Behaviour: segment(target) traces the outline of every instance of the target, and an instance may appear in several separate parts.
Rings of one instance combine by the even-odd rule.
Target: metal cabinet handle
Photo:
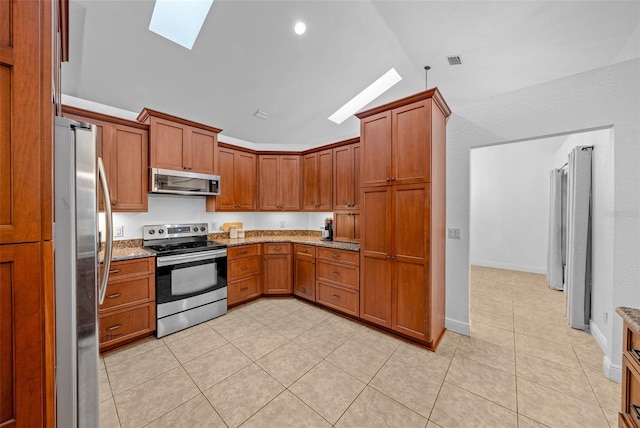
[[[392,260],[396,260],[396,256],[392,256],[391,258]]]
[[[303,249],[299,251],[302,253],[308,253],[308,250],[307,249]]]
[[[311,263],[312,265],[315,264],[315,260],[312,260]]]
[[[635,404],[631,404],[630,407],[633,411],[636,417],[636,419],[640,420],[640,406]]]
[[[112,206],[114,206],[118,203],[117,202],[116,200],[112,200],[111,203]]]
[[[391,177],[391,181],[395,181],[396,179],[396,177]]]
[[[240,251],[240,254],[243,255],[248,253],[248,250],[244,250]]]
[[[281,250],[281,248],[279,245],[278,247],[274,247],[274,250],[279,251]]]
[[[336,253],[333,253],[332,256],[333,258],[338,259],[340,258],[340,254]]]
[[[640,361],[640,349],[633,349],[632,348],[631,353],[639,363]]]
[[[121,296],[121,293],[115,293],[113,294],[112,294],[108,296],[106,296],[107,299],[111,299],[116,298]]]
[[[389,182],[390,181],[390,177],[386,177],[386,181]]]
[[[116,270],[111,270],[110,269],[109,274],[113,274],[121,272],[121,270],[119,269],[114,269]]]
[[[247,270],[249,268],[245,265],[241,267],[240,270],[243,271]]]
[[[334,299],[340,299],[340,296],[334,294],[334,295],[331,296],[333,300]]]
[[[331,273],[331,274],[336,276],[340,274],[339,272],[335,271]]]
[[[241,292],[248,291],[249,289],[249,287],[244,287],[240,289]]]
[[[118,324],[111,327],[109,327],[105,330],[107,331],[111,331],[116,330],[122,327],[122,325],[120,324]]]
[[[391,258],[391,256],[390,255],[386,255],[386,259],[390,260]]]

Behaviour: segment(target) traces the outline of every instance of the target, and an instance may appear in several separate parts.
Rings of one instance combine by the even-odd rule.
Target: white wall
[[[609,321],[601,330],[605,355],[603,366],[610,379],[621,379],[622,323],[620,317],[614,314],[617,306],[640,307],[640,262],[640,169],[640,59],[634,59],[495,97],[454,111],[448,122],[447,177],[447,227],[458,227],[468,231],[470,196],[470,148],[612,127],[615,138],[613,156],[613,212],[603,220],[613,229],[612,280],[610,286],[601,292],[610,296]],[[469,235],[463,232],[461,240],[447,240],[447,327],[455,331],[468,332],[469,272]]]
[[[546,139],[471,149],[470,158],[470,264],[537,273],[546,273],[547,242],[549,210],[549,171],[562,165],[553,163],[554,154],[567,137],[555,137]]]

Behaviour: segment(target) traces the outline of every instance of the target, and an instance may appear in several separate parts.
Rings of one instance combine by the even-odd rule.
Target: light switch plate
[[[114,231],[114,237],[123,237],[124,235],[124,229],[122,225],[118,226],[115,226]]]
[[[459,228],[448,228],[448,238],[451,239],[461,239],[461,229]]]

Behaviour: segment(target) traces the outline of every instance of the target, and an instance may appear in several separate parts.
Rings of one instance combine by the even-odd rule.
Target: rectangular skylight
[[[149,30],[154,32],[190,50],[191,50],[214,0],[156,0],[149,27]]]
[[[340,124],[363,107],[388,90],[402,79],[395,69],[392,68],[378,79],[354,97],[329,117],[328,119],[337,124]]]

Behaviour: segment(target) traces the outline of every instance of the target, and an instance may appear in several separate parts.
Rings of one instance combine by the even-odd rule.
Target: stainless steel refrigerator
[[[104,296],[111,258],[112,228],[111,205],[101,158],[96,160],[96,130],[94,125],[76,122],[65,118],[55,117],[55,212],[54,235],[56,307],[56,394],[57,426],[68,428],[99,427],[99,398],[98,353],[99,335],[97,310],[99,302]],[[98,200],[97,195],[99,187],[103,193],[106,213],[104,273],[99,279],[98,240]]]

